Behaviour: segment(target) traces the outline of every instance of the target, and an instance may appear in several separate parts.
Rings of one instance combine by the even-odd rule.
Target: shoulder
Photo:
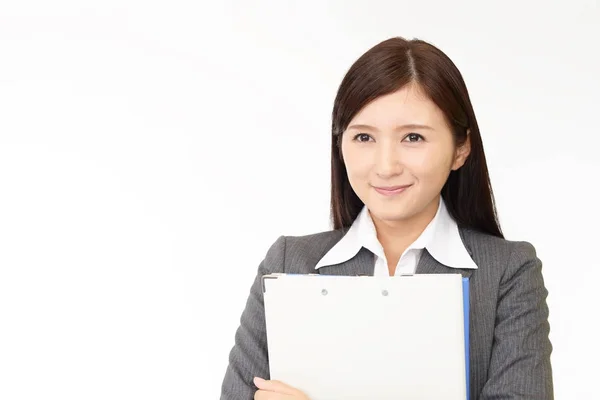
[[[525,264],[530,263],[540,263],[535,247],[529,242],[525,241],[518,241],[505,239],[485,233],[461,227],[460,232],[464,243],[478,267],[485,270],[493,269],[494,271],[502,275],[513,272]]]
[[[501,254],[512,253],[522,253],[525,255],[535,255],[535,248],[530,242],[524,241],[518,241],[510,240],[474,230],[466,228],[461,228],[460,231],[462,239],[466,246],[475,253],[480,253],[489,257],[493,257]]]
[[[302,273],[311,272],[314,267],[317,263],[345,234],[345,230],[330,230],[307,235],[297,236],[282,235],[272,244],[267,254],[266,258],[283,266],[283,271],[291,273]]]

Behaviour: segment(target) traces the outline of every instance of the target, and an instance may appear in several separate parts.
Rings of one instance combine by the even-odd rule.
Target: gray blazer
[[[477,265],[477,270],[453,269],[440,264],[424,249],[415,273],[459,273],[470,278],[470,388],[472,400],[495,399],[499,400],[518,399],[553,399],[553,386],[550,359],[552,348],[549,338],[548,310],[546,302],[547,292],[542,277],[541,264],[532,245],[526,242],[516,242],[461,228],[460,233],[466,248]],[[268,355],[261,281],[261,276],[272,272],[299,273],[315,273],[315,265],[344,235],[345,231],[338,230],[298,237],[281,236],[271,247],[259,267],[235,336],[235,343],[229,355],[229,362],[222,385],[221,400],[252,400],[256,389],[251,380],[256,376],[269,379]],[[363,247],[354,258],[343,263],[320,268],[317,273],[329,275],[374,275],[374,255]]]

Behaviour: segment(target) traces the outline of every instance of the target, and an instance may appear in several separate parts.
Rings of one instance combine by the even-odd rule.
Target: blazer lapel
[[[374,255],[370,251],[363,247],[355,256],[349,260],[339,264],[320,267],[317,271],[322,275],[341,275],[350,276],[363,275],[372,276],[374,273]]]

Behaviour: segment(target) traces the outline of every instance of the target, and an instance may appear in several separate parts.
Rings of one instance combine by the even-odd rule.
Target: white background
[[[453,59],[465,77],[479,121],[506,238],[533,242],[539,252],[548,289],[556,398],[585,399],[597,396],[599,344],[597,337],[599,264],[598,257],[598,117],[600,85],[600,8],[596,0],[526,2],[366,1],[261,2],[145,1],[5,1],[0,2],[0,399],[218,399],[230,348],[257,266],[278,235],[303,235],[329,229],[330,114],[337,86],[352,62],[373,45],[392,36],[417,37],[435,43]]]

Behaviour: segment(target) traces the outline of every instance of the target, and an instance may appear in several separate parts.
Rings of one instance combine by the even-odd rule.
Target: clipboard
[[[468,281],[459,274],[419,274],[394,277],[270,274],[262,277],[269,360],[270,378],[282,381],[303,391],[312,400],[432,399],[459,400],[468,399]]]

